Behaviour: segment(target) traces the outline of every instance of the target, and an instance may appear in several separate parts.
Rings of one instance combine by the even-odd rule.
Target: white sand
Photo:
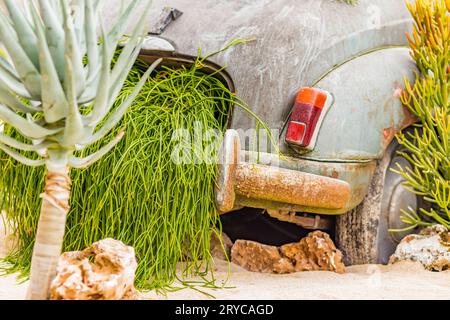
[[[249,272],[237,266],[233,265],[227,286],[233,288],[214,290],[210,289],[204,290],[219,299],[371,299],[450,299],[450,271],[438,273],[426,271],[419,264],[411,262],[404,262],[390,266],[369,265],[348,267],[346,273],[341,275],[330,272],[304,272],[287,275],[262,274]],[[28,283],[18,284],[14,275],[0,277],[0,299],[24,299]],[[185,289],[172,293],[168,293],[166,297],[157,295],[153,292],[145,293],[143,297],[151,299],[208,299],[205,295],[190,289]],[[227,279],[229,274],[227,264],[218,260],[215,275],[217,279]],[[0,255],[5,255],[5,231],[0,220]]]
[[[231,289],[208,290],[214,297],[223,299],[358,299],[450,299],[450,272],[435,273],[424,270],[421,265],[411,262],[403,262],[398,264],[390,266],[367,265],[349,267],[346,274],[341,275],[330,272],[304,272],[286,275],[261,274],[248,272],[237,266],[233,266],[232,275],[227,285],[235,287]],[[167,296],[171,299],[205,299],[205,295],[188,290],[183,290]],[[220,263],[219,272],[215,275],[219,278],[227,278],[227,268],[225,263]],[[146,294],[147,297],[162,299],[154,294]]]
[[[0,300],[11,300],[24,299],[27,286],[26,283],[20,284],[15,275],[9,276],[0,276]],[[0,213],[0,257],[5,256],[12,245],[12,241],[10,236],[8,236],[7,231],[5,227],[2,213]]]

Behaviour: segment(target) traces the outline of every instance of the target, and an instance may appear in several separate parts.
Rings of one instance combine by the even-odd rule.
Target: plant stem
[[[44,193],[41,194],[42,204],[32,259],[29,291],[28,298],[35,300],[44,300],[49,298],[49,289],[51,282],[56,274],[57,263],[61,253],[65,228],[66,218],[69,211],[70,185],[69,168],[65,165],[59,165],[49,162],[47,166],[48,171],[46,176]]]

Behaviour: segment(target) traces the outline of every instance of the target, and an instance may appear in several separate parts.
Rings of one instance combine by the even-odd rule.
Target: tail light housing
[[[296,97],[295,101],[289,121],[285,138],[286,143],[295,147],[299,147],[308,150],[313,150],[315,146],[317,138],[323,119],[331,106],[333,101],[332,95],[327,91],[316,88],[305,87],[300,89]]]

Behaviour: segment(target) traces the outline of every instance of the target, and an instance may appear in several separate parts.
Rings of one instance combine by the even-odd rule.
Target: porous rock
[[[250,271],[269,273],[289,273],[301,271],[333,271],[339,273],[345,273],[345,267],[342,261],[342,254],[335,246],[328,234],[320,231],[314,231],[297,243],[288,244],[279,247],[261,244],[253,241],[243,240],[237,240],[232,248],[231,252],[232,262],[233,262]]]
[[[390,264],[405,260],[418,261],[427,269],[433,271],[441,271],[450,269],[450,234],[446,228],[440,224],[425,228],[418,234],[407,235],[398,245],[394,254],[390,258]]]
[[[134,279],[137,266],[134,249],[124,244],[120,241],[109,238],[94,243],[92,246],[82,251],[67,252],[62,254],[58,264],[57,275],[50,287],[51,299],[60,300],[108,300],[137,299],[138,296],[134,287]]]
[[[231,249],[233,245],[233,244],[232,240],[228,237],[226,233],[222,232],[220,238],[217,232],[213,232],[211,236],[210,246],[210,250],[213,257],[222,260],[228,260],[230,259]]]

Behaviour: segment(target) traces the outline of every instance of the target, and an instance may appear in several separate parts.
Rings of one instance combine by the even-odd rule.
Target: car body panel
[[[171,41],[179,53],[196,56],[200,48],[203,54],[217,51],[235,39],[255,39],[254,41],[234,46],[208,59],[226,68],[235,83],[238,96],[248,103],[253,111],[274,130],[281,130],[289,113],[294,98],[299,88],[305,86],[313,86],[318,79],[338,65],[364,52],[380,47],[406,45],[407,43],[404,33],[411,29],[412,21],[403,0],[360,0],[357,6],[350,6],[342,2],[330,0],[205,0],[201,1],[181,0],[154,0],[149,18],[149,28],[155,23],[164,7],[170,6],[182,11],[183,15],[169,25],[161,35]],[[238,129],[251,129],[255,127],[255,120],[244,111],[236,107],[230,128]],[[108,4],[109,11],[107,15],[115,15],[120,7],[120,0],[110,0]]]
[[[353,194],[346,207],[337,211],[293,206],[287,204],[246,198],[237,200],[240,204],[262,208],[285,209],[323,214],[341,214],[353,208],[361,202],[367,192],[376,164],[396,132],[414,121],[401,105],[399,97],[404,77],[413,78],[413,65],[405,47],[407,43],[405,33],[412,29],[412,21],[403,0],[360,0],[358,5],[350,6],[338,1],[326,0],[205,0],[201,1],[179,0],[153,0],[153,12],[149,18],[150,27],[165,6],[170,6],[182,11],[183,15],[169,25],[161,35],[173,44],[177,53],[193,56],[217,51],[235,39],[254,39],[254,41],[236,45],[208,58],[212,62],[225,67],[233,82],[238,96],[248,103],[251,110],[278,135],[280,152],[286,155],[278,160],[277,165],[294,170],[337,178],[349,182]],[[299,89],[305,86],[317,86],[329,91],[335,98],[335,102],[324,120],[318,136],[316,148],[307,154],[295,152],[285,144],[283,131],[295,97]],[[256,129],[255,119],[239,108],[234,108],[229,128],[243,131]],[[244,149],[251,153],[261,149],[259,145],[243,143]],[[120,0],[113,0],[107,4],[117,10]],[[268,158],[279,158],[277,154],[266,153]],[[113,9],[108,15],[115,14]]]
[[[319,81],[315,86],[333,93],[334,103],[326,115],[320,129],[315,150],[303,152],[303,158],[333,161],[352,161],[380,159],[397,132],[414,122],[414,118],[401,102],[400,97],[403,92],[403,77],[414,80],[415,65],[409,54],[409,50],[405,48],[390,48],[377,50],[353,59],[335,69]]]

